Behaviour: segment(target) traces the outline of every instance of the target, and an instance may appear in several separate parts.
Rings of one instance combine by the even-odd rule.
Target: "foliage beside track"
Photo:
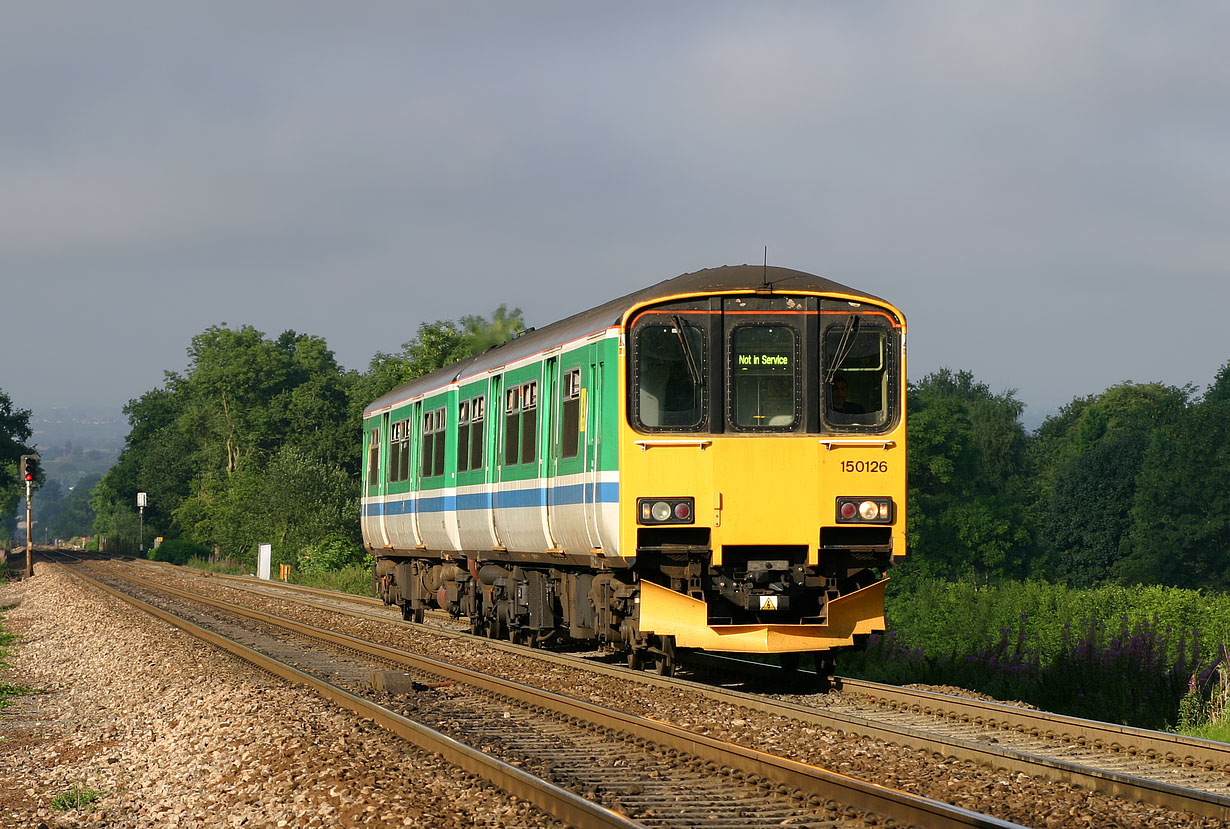
[[[1116,585],[1078,590],[1042,582],[1010,582],[990,587],[910,577],[893,583],[886,606],[890,631],[873,638],[866,652],[843,657],[842,673],[880,681],[956,685],[1004,699],[1017,699],[1052,711],[1145,727],[1197,726],[1204,717],[1183,716],[1209,700],[1217,688],[1218,670],[1226,662],[1222,644],[1230,640],[1230,595],[1163,587],[1130,588]]]
[[[365,374],[342,369],[322,339],[288,330],[272,340],[251,327],[214,326],[191,339],[187,372],[167,374],[166,383],[125,406],[131,430],[119,460],[92,491],[96,533],[108,537],[109,549],[133,553],[143,532],[147,551],[156,536],[168,539],[152,556],[181,561],[191,557],[229,556],[250,573],[260,543],[271,544],[274,565],[288,564],[301,573],[324,573],[364,563],[358,519],[361,413],[366,404],[405,381],[513,337],[523,329],[519,310],[500,307],[489,319],[475,316],[427,324],[396,354],[377,353]],[[149,494],[142,527],[136,504],[137,491]]]

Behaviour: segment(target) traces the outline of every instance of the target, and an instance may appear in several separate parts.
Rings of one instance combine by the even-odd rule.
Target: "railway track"
[[[885,823],[925,826],[1012,826],[1007,822],[712,738],[664,723],[656,722],[487,675],[129,575],[105,574],[106,584],[74,567],[72,571],[108,592],[287,679],[309,685],[332,700],[416,742],[576,826],[730,825],[735,826],[825,825],[854,826]],[[408,692],[391,701],[382,692],[390,689]]]
[[[676,689],[763,716],[785,718],[798,724],[867,737],[928,752],[940,762],[962,761],[1063,783],[1221,821],[1230,820],[1230,752],[1225,744],[1073,718],[1001,704],[845,679],[845,691],[827,696],[752,693],[647,674],[568,654],[532,651],[534,658],[653,687]],[[402,629],[421,630],[422,626],[405,626],[397,612],[370,600],[243,578],[225,578],[225,584],[273,597],[293,592],[296,601],[334,612],[361,615]],[[783,674],[778,668],[718,659],[718,670],[726,677],[764,675],[775,678],[780,692]],[[485,639],[484,647],[527,656],[531,651]],[[472,642],[474,637],[453,630],[432,628],[434,636]]]

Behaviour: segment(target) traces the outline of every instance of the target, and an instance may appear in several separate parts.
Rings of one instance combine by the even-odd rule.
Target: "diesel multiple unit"
[[[374,556],[377,594],[414,620],[433,607],[470,620],[474,632],[531,644],[555,638],[594,640],[625,651],[634,666],[650,658],[669,673],[680,649],[796,655],[814,651],[829,666],[833,652],[883,628],[885,570],[905,553],[905,319],[890,303],[823,278],[776,267],[736,266],[685,274],[580,313],[397,388],[365,410],[362,527],[366,546]]]

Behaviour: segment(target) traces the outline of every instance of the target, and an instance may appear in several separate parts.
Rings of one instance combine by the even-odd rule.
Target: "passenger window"
[[[425,412],[423,418],[423,435],[420,470],[421,476],[425,478],[444,475],[445,461],[445,441],[446,411],[443,407],[432,411]]]
[[[521,440],[521,464],[528,464],[536,461],[537,431],[537,381],[527,383],[522,385]]]
[[[410,476],[410,420],[403,420],[391,424],[390,457],[389,482],[402,482],[408,480]]]
[[[503,461],[505,466],[515,465],[518,461],[519,455],[519,417],[521,405],[520,400],[520,387],[515,387],[507,390],[505,396],[504,449],[504,457]]]
[[[381,446],[380,437],[380,430],[378,427],[370,430],[370,434],[368,458],[368,485],[373,487],[379,485],[379,466]]]
[[[564,376],[561,423],[560,428],[560,452],[562,458],[575,458],[579,452],[580,420],[580,368],[568,370]]]
[[[483,453],[485,417],[485,396],[477,396],[471,402],[471,421],[469,449],[470,461],[469,466],[471,470],[481,469],[483,465]],[[460,443],[458,452],[463,454],[466,450],[465,443]]]
[[[434,462],[433,474],[437,476],[442,476],[445,472],[445,458],[446,452],[445,433],[447,420],[445,408],[441,407],[436,412],[437,433],[434,450]]]
[[[468,449],[470,441],[471,417],[471,400],[461,400],[458,405],[458,472],[468,471],[470,459]]]
[[[798,339],[795,330],[789,326],[757,324],[739,326],[732,331],[730,352],[731,362],[730,415],[734,426],[743,429],[791,429],[797,423],[799,412],[796,375],[798,359]]]
[[[434,454],[434,445],[436,437],[435,420],[435,411],[424,412],[423,421],[420,466],[420,476],[425,478],[432,476],[432,461]]]

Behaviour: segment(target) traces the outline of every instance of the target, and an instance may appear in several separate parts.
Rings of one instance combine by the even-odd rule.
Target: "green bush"
[[[185,565],[193,558],[207,558],[210,554],[210,549],[202,545],[183,539],[174,538],[165,540],[155,549],[149,553],[148,560],[166,562],[178,565]]]
[[[1230,595],[1168,587],[1108,587],[1075,589],[1039,581],[1007,582],[990,587],[920,578],[892,580],[885,603],[888,626],[907,648],[920,648],[930,657],[971,654],[999,639],[1003,630],[1022,631],[1043,660],[1052,658],[1062,650],[1065,637],[1094,619],[1118,631],[1125,621],[1128,627],[1155,623],[1161,631],[1190,634],[1196,630],[1201,652],[1212,655],[1223,642],[1230,643]]]
[[[299,554],[298,568],[304,575],[314,575],[341,570],[347,567],[364,562],[367,554],[342,534],[331,534],[318,543],[311,545]]]
[[[1156,728],[1192,719],[1192,699],[1182,704],[1193,676],[1206,674],[1222,643],[1230,640],[1230,595],[1160,587],[1072,589],[1042,582],[1007,583],[992,587],[908,578],[891,583],[886,603],[889,632],[872,638],[866,651],[842,657],[841,672],[873,680],[900,683],[950,684],[1008,699],[1023,700],[1057,712]]]

